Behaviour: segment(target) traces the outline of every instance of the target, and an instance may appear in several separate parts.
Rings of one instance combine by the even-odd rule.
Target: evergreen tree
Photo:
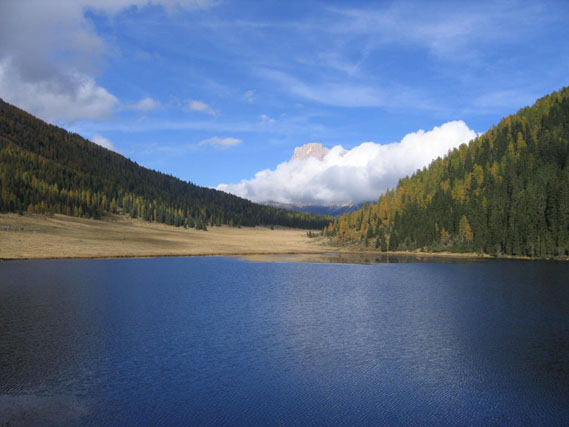
[[[276,225],[309,229],[320,228],[329,223],[332,218],[260,205],[227,193],[198,186],[140,166],[124,157],[55,126],[49,125],[23,111],[0,100],[0,212],[32,212],[46,215],[57,213],[76,216],[98,218],[106,214],[125,214],[135,218],[178,226],[199,226],[203,229],[206,225],[237,224],[249,226],[262,225]]]
[[[377,204],[371,204],[356,212],[342,216],[328,226],[326,234],[340,243],[376,238],[376,248],[383,250],[413,250],[417,249],[462,251],[469,250],[497,255],[523,255],[537,257],[569,256],[569,87],[538,100],[534,106],[525,108],[503,120],[484,134],[450,152],[447,156],[435,160],[428,167],[400,180],[397,188],[380,196]],[[379,218],[375,227],[370,227],[364,218]]]

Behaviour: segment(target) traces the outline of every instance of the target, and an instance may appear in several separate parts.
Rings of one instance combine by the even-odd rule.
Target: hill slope
[[[429,167],[401,180],[396,188],[380,196],[377,204],[368,204],[355,213],[344,215],[324,229],[325,234],[334,238],[340,243],[361,242],[366,246],[386,251],[409,250],[448,250],[457,252],[472,251],[501,255],[520,255],[538,257],[566,256],[569,251],[569,87],[537,100],[534,106],[525,108],[503,120],[480,137],[452,151],[444,158],[433,161]]]
[[[58,213],[75,216],[97,218],[106,213],[124,213],[147,220],[179,226],[202,228],[209,224],[252,225],[279,225],[303,228],[322,228],[331,218],[263,206],[223,192],[184,182],[174,177],[145,168],[114,152],[108,150],[63,129],[50,125],[15,107],[0,100],[0,212],[20,212],[24,211],[47,214]]]

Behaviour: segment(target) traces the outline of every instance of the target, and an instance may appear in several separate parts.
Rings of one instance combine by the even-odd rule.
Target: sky
[[[120,153],[142,165],[200,185],[223,189],[253,200],[323,204],[374,200],[401,178],[483,132],[504,117],[569,83],[569,2],[565,1],[393,2],[349,1],[107,0],[0,0],[0,97],[26,111]],[[315,141],[332,150],[324,159],[291,159],[295,147]]]

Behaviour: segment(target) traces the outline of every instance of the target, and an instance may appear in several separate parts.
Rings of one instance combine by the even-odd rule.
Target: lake
[[[494,260],[454,263],[396,261],[379,258],[365,264],[269,263],[210,257],[210,258],[0,261],[0,425],[173,425],[544,425],[569,425],[569,263]]]

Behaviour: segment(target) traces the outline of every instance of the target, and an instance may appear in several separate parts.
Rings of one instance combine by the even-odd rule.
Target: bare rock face
[[[310,157],[314,157],[320,160],[324,160],[323,159],[330,150],[325,147],[319,143],[308,143],[294,149],[294,153],[291,160],[300,159],[305,159]]]

